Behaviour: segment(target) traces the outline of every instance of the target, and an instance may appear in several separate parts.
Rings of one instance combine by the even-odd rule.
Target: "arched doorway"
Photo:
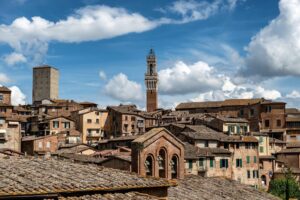
[[[153,162],[154,164],[153,160],[153,156],[152,155],[148,155],[145,161],[145,168],[146,176],[153,176],[153,171],[154,171],[153,169],[154,167]]]
[[[266,176],[264,175],[261,176],[262,186],[266,186],[267,184]]]
[[[173,155],[172,159],[171,160],[171,175],[172,179],[177,179],[178,177],[179,168],[178,161],[178,157],[177,155]]]
[[[159,177],[163,178],[167,178],[167,169],[166,162],[167,164],[166,160],[167,154],[165,150],[166,149],[160,149],[158,157]]]

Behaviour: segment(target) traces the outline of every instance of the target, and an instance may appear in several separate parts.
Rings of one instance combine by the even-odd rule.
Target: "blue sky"
[[[55,0],[0,0],[0,84],[12,87],[14,103],[30,103],[32,87],[32,67],[43,64],[54,66],[60,69],[60,98],[96,102],[101,106],[123,103],[135,103],[141,108],[145,107],[144,73],[146,69],[145,57],[150,48],[154,48],[157,56],[160,79],[159,90],[159,103],[161,107],[173,107],[181,101],[221,100],[225,98],[253,98],[259,97],[288,102],[288,106],[296,106],[300,97],[299,86],[300,65],[300,42],[296,39],[300,38],[300,17],[296,9],[300,10],[300,0],[209,0],[202,1],[190,0],[161,0],[147,1]]]

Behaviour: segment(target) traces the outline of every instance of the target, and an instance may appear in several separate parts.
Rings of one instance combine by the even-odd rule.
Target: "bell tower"
[[[147,98],[146,100],[147,112],[150,112],[156,110],[158,106],[158,87],[157,82],[158,84],[158,78],[156,64],[156,57],[153,49],[150,49],[150,51],[148,55],[147,56],[147,71],[145,74],[146,94]]]

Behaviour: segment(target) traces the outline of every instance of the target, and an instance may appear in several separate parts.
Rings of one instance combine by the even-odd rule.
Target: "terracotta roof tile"
[[[131,190],[144,188],[163,187],[175,186],[177,184],[163,179],[147,177],[139,177],[137,174],[119,170],[92,165],[86,165],[53,159],[34,159],[15,157],[11,157],[8,159],[0,159],[0,197],[16,196],[21,195],[35,195],[58,194],[68,192],[101,192],[106,193],[115,190]]]

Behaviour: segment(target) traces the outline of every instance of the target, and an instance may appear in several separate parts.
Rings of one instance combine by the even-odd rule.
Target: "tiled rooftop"
[[[280,200],[277,198],[264,192],[262,192],[250,186],[244,185],[237,182],[226,179],[220,178],[205,178],[200,176],[190,175],[192,176],[187,176],[182,180],[179,181],[179,185],[176,187],[169,187],[168,192],[169,200],[196,200],[194,199],[201,200],[211,200],[209,199],[218,200],[222,200],[226,199],[235,200]]]
[[[149,195],[136,192],[130,192],[128,193],[118,193],[106,194],[102,195],[100,194],[90,195],[86,195],[78,197],[60,197],[57,199],[62,200],[157,200],[160,198],[152,196]]]
[[[175,184],[162,179],[138,177],[136,174],[119,170],[101,167],[94,165],[86,165],[52,159],[47,160],[11,157],[8,159],[0,159],[0,197],[16,196],[21,195],[43,195],[51,193],[63,193],[84,191],[88,192],[95,191],[107,192],[115,190],[119,191],[123,190],[143,188],[162,187],[167,187]]]

